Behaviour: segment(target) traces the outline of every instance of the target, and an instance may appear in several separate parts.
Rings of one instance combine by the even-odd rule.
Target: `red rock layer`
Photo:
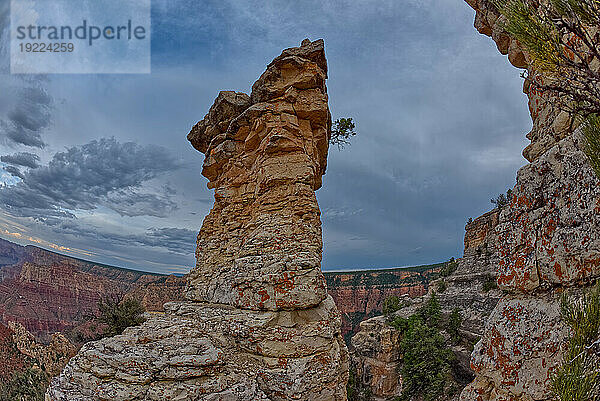
[[[140,296],[148,310],[162,310],[162,303],[180,299],[184,286],[184,279],[172,276],[168,277],[102,265],[84,261],[51,252],[31,246],[23,247],[16,245],[9,246],[3,240],[4,250],[16,249],[20,256],[16,264],[0,268],[0,322],[19,322],[39,339],[47,342],[53,332],[67,331],[77,326],[87,318],[96,315],[98,301],[107,297],[122,295],[131,291]],[[11,253],[7,252],[0,257],[10,257]]]

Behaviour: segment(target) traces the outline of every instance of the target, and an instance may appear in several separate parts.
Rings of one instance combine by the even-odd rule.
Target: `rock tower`
[[[348,375],[348,354],[340,333],[340,315],[326,289],[320,266],[322,247],[320,213],[314,192],[321,187],[326,164],[331,124],[326,87],[327,67],[323,40],[305,40],[300,47],[287,49],[269,64],[265,72],[253,86],[251,95],[228,91],[220,93],[204,119],[194,126],[188,137],[193,146],[206,155],[202,171],[215,193],[214,207],[204,221],[198,237],[196,266],[189,275],[185,302],[166,303],[164,314],[151,316],[142,326],[129,328],[121,335],[86,344],[51,384],[45,399],[54,401],[103,400],[346,400],[345,386]]]

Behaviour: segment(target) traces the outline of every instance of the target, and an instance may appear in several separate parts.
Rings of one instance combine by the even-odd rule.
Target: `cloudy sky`
[[[531,125],[519,73],[496,49],[490,38],[479,35],[473,27],[474,12],[462,0],[303,0],[299,1],[229,0],[152,0],[152,74],[136,75],[10,75],[6,46],[9,16],[8,0],[0,0],[0,24],[1,30],[0,73],[0,237],[24,244],[32,243],[91,260],[149,271],[179,273],[188,271],[194,263],[195,236],[213,201],[200,170],[203,158],[185,139],[190,129],[205,114],[220,90],[250,91],[251,85],[283,48],[296,46],[305,38],[325,40],[329,69],[328,89],[333,118],[350,116],[356,121],[359,134],[343,152],[332,148],[323,187],[317,194],[323,214],[324,270],[390,267],[433,263],[461,255],[465,221],[491,209],[490,199],[513,185],[517,169],[526,163],[521,154]]]

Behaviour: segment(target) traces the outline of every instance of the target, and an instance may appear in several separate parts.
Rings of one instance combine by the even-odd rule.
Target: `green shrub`
[[[458,262],[455,261],[452,257],[440,271],[440,276],[444,277],[448,277],[449,276],[457,270],[458,266]]]
[[[347,397],[348,401],[370,401],[372,398],[372,392],[370,387],[364,385],[358,376],[355,367],[351,367],[349,373],[349,378],[347,384]]]
[[[35,368],[31,368],[19,373],[15,373],[10,381],[0,386],[0,400],[5,401],[44,401],[44,394],[49,383],[49,377],[42,371]]]
[[[343,149],[345,146],[350,144],[350,138],[357,135],[355,131],[355,124],[352,118],[339,118],[333,122],[331,132],[331,136],[329,141],[331,145],[337,145],[339,150]]]
[[[440,293],[444,293],[447,288],[447,284],[445,280],[442,280],[438,283],[437,287],[437,291]]]
[[[508,189],[505,196],[505,194],[500,194],[497,198],[493,199],[491,199],[491,203],[495,205],[497,209],[501,209],[508,205],[510,203],[512,196],[512,190]]]
[[[431,327],[438,327],[442,317],[441,306],[435,292],[432,292],[431,296],[424,306],[419,309],[418,314],[420,316],[424,323]]]
[[[496,289],[498,288],[497,281],[496,277],[495,277],[491,275],[487,275],[483,284],[483,292],[488,292],[491,290]]]
[[[402,337],[399,347],[402,354],[402,361],[398,367],[403,379],[403,391],[398,400],[403,401],[416,400],[433,401],[457,391],[457,386],[452,373],[452,367],[455,362],[455,357],[440,332],[440,326],[442,315],[441,306],[434,291],[427,301],[416,313],[407,318],[398,316],[389,324],[400,332]],[[462,322],[458,309],[455,309],[448,319],[446,324],[448,332],[458,338],[458,329]]]
[[[121,334],[128,327],[139,325],[145,321],[143,315],[145,308],[139,300],[131,298],[123,300],[116,298],[108,298],[97,303],[100,314],[98,320],[106,326],[103,335],[105,337]]]
[[[437,326],[441,315],[441,311],[439,303],[434,293],[427,304],[416,313],[408,318],[397,318],[391,324],[402,332],[402,339],[400,343],[400,350],[403,355],[400,371],[403,378],[403,390],[400,400],[411,400],[415,398],[431,401],[438,399],[444,392],[446,386],[451,380],[451,364],[455,355],[446,347],[444,339]]]
[[[399,296],[392,295],[392,296],[386,298],[383,303],[382,307],[382,311],[384,315],[388,316],[393,313],[399,310],[401,305]]]
[[[398,296],[393,295],[386,298],[383,303],[382,308],[382,313],[386,316],[388,316],[399,310],[400,310],[410,305],[410,302],[406,301],[402,301]]]
[[[598,352],[600,345],[600,282],[592,291],[578,300],[573,300],[564,295],[561,300],[561,316],[571,330],[567,351],[563,357],[563,362],[552,378],[552,388],[556,396],[562,401],[600,401],[600,372],[597,368],[600,364],[600,356]]]

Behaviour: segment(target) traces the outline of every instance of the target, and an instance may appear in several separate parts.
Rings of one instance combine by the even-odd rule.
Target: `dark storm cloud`
[[[53,98],[39,84],[33,83],[32,86],[22,88],[17,92],[14,107],[9,111],[7,116],[0,121],[0,128],[10,143],[32,147],[43,148],[46,143],[42,140],[41,133],[50,125],[52,114],[51,115]]]
[[[132,216],[147,215],[162,217],[177,206],[166,195],[146,194],[139,192],[144,183],[165,173],[179,168],[180,164],[166,149],[151,145],[142,146],[132,142],[120,143],[113,138],[107,139],[103,138],[78,147],[73,147],[55,154],[47,165],[24,173],[20,183],[0,189],[0,200],[7,211],[17,215],[41,219],[54,216],[73,216],[73,212],[79,210],[93,210],[102,204],[124,215]]]
[[[120,246],[125,243],[130,246],[162,247],[173,253],[184,255],[193,254],[195,249],[196,232],[188,229],[176,228],[150,228],[143,234],[133,234],[111,233],[98,230],[89,226],[80,224],[75,220],[68,221],[56,221],[56,224],[51,228],[58,233],[70,235],[77,237],[86,237],[93,238],[107,246]]]
[[[34,169],[40,166],[39,162],[40,160],[39,156],[35,154],[26,152],[14,153],[16,154],[0,156],[0,161],[9,164],[16,166],[28,167]]]
[[[21,171],[17,167],[13,166],[7,166],[3,167],[4,170],[13,176],[16,177],[23,179],[24,177]]]
[[[143,229],[165,225],[198,228],[213,199],[198,175],[201,156],[189,148],[184,135],[172,137],[165,132],[185,132],[206,112],[220,89],[248,90],[268,62],[285,48],[298,45],[304,37],[325,39],[329,68],[328,91],[332,117],[354,117],[359,134],[343,152],[331,149],[323,188],[317,194],[323,212],[324,268],[388,267],[441,261],[461,254],[465,222],[493,207],[488,200],[513,185],[516,171],[525,161],[519,154],[527,142],[524,135],[531,126],[519,74],[497,50],[491,38],[480,36],[473,27],[474,13],[464,1],[416,0],[309,0],[297,2],[250,0],[205,0],[199,8],[196,0],[154,0],[153,5],[153,74],[146,76],[56,76],[47,87],[51,96],[67,98],[48,113],[63,113],[49,120],[50,127],[38,129],[40,141],[56,146],[75,140],[85,142],[103,132],[125,133],[141,143],[159,143],[184,156],[193,167],[169,176],[179,194],[164,189],[149,191],[144,183],[136,186],[89,184],[94,181],[90,171],[65,171],[65,183],[60,179],[62,168],[46,174],[24,172],[24,183],[0,190],[0,208],[6,198],[21,216],[44,216],[47,239],[129,259],[132,266],[152,252],[167,265],[178,259],[168,254],[160,244],[191,252],[195,233],[167,228]],[[84,213],[79,220],[63,218],[97,206],[108,207],[123,216],[153,215],[166,216],[176,203],[181,209],[170,214],[168,225],[143,217],[120,218],[116,213],[99,213],[84,226]],[[0,95],[0,120],[29,124],[17,110],[18,98]],[[108,182],[118,172],[99,166],[101,181]],[[43,112],[31,121],[34,127],[44,125]],[[22,87],[36,86],[30,81],[22,80]],[[188,238],[179,244],[180,234]],[[52,170],[50,165],[36,170]]]

